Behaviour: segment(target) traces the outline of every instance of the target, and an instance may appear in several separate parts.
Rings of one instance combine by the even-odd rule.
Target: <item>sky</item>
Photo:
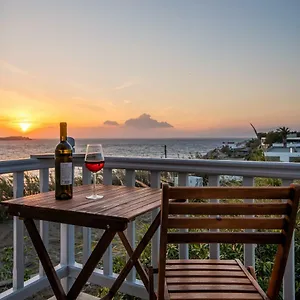
[[[119,138],[146,137],[160,138],[171,137],[244,137],[254,136],[249,121],[260,131],[270,130],[282,126],[287,126],[294,130],[300,130],[300,0],[254,0],[58,0],[0,0],[0,136],[21,135],[36,138],[50,138],[59,136],[59,122],[67,121],[69,134],[76,138],[91,137]]]

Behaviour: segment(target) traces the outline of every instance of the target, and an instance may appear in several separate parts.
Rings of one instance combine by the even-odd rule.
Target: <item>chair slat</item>
[[[262,300],[263,298],[259,295],[256,293],[237,293],[225,292],[227,293],[221,292],[211,292],[213,293],[207,292],[209,293],[200,293],[202,294],[196,293],[170,293],[170,299],[178,299],[182,300],[183,299],[188,300],[192,299],[197,300],[207,299],[212,300]]]
[[[202,284],[202,280],[201,279],[201,284],[197,284],[191,285],[181,284],[170,286],[169,287],[169,292],[191,292],[189,291],[198,292],[222,292],[226,291],[233,292],[256,292],[256,289],[251,285],[233,284],[220,285],[210,284]]]
[[[253,233],[249,232],[240,233],[232,232],[224,233],[226,232],[212,232],[198,233],[191,232],[187,233],[167,233],[167,242],[170,243],[215,243],[248,243],[253,244],[251,243],[268,244],[280,244],[284,242],[285,238],[283,234],[279,233],[271,233],[257,232]]]
[[[166,265],[171,265],[176,264],[176,265],[195,264],[199,264],[212,265],[216,264],[221,265],[236,265],[236,262],[232,260],[226,260],[212,259],[206,260],[208,259],[195,259],[191,260],[179,259],[171,259],[166,261]]]
[[[217,285],[222,284],[237,284],[250,285],[251,281],[247,278],[243,278],[223,277],[204,277],[202,278],[201,279],[201,283],[204,284],[213,284]],[[187,284],[185,285],[194,284],[199,284],[199,278],[183,277],[184,278],[178,277],[169,277],[168,279],[167,277],[167,282],[168,286],[180,284]]]
[[[237,265],[222,265],[216,264],[212,265],[204,264],[185,264],[187,265],[182,264],[180,265],[166,265],[166,270],[226,270],[239,271],[240,269],[241,268]]]
[[[178,187],[174,188],[170,187],[169,190],[169,199],[291,199],[290,190],[288,187],[241,187],[237,188],[233,187],[205,187],[201,188],[191,187]]]
[[[189,214],[198,215],[283,215],[287,213],[289,206],[285,203],[250,203],[252,204],[244,203],[188,203],[169,203],[169,214],[174,214],[185,215]]]
[[[282,229],[284,226],[284,218],[225,218],[217,217],[205,218],[171,217],[168,221],[168,228],[186,228],[193,229],[191,228],[206,229]]]
[[[205,271],[207,270],[166,270],[166,278],[173,277],[229,277],[238,278],[236,277],[244,278],[245,276],[244,272],[240,271],[242,270],[237,271],[227,270],[223,271],[213,270]]]

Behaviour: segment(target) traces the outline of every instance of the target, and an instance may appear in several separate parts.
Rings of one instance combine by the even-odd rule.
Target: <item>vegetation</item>
[[[281,136],[284,147],[288,146],[287,145],[287,136],[290,132],[290,129],[287,127],[280,127],[277,129],[277,133],[278,131],[280,135]]]
[[[267,132],[258,132],[254,126],[254,125],[250,123],[255,133],[256,137],[256,138],[259,142],[264,136],[265,140],[265,144],[270,145],[271,145],[274,143],[283,143],[283,144],[286,148],[287,144],[287,135],[292,133],[298,135],[296,136],[300,136],[300,132],[290,130],[290,128],[284,126],[280,127],[279,127],[275,130],[274,130]]]
[[[251,150],[247,156],[246,154],[245,160],[252,161],[264,161],[266,160],[263,149],[259,148],[255,148],[251,149]]]

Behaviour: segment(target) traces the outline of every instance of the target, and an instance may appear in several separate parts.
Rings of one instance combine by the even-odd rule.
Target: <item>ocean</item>
[[[85,153],[86,145],[93,143],[101,143],[103,147],[104,155],[109,156],[136,157],[147,157],[164,158],[164,146],[166,145],[168,158],[180,158],[185,159],[189,158],[190,154],[194,154],[197,152],[204,154],[213,149],[222,146],[223,142],[233,141],[234,142],[239,142],[244,140],[247,138],[226,138],[184,139],[180,138],[176,139],[172,138],[173,139],[77,139],[75,142],[75,153]],[[54,139],[36,139],[34,140],[6,141],[2,140],[0,142],[0,160],[8,160],[28,158],[33,154],[53,153],[58,140]]]

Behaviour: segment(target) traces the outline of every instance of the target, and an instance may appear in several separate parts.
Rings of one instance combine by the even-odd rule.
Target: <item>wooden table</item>
[[[91,185],[82,185],[84,186],[75,187],[73,193],[73,199],[64,201],[59,201],[55,200],[53,191],[34,195],[2,202],[2,204],[7,206],[9,214],[22,218],[48,278],[50,284],[57,299],[76,299],[114,237],[117,233],[118,234],[130,258],[114,283],[109,292],[103,299],[112,299],[131,270],[135,266],[137,271],[147,290],[149,281],[146,273],[139,260],[141,254],[153,236],[160,224],[160,215],[157,216],[145,234],[135,250],[133,250],[124,233],[129,222],[133,220],[138,216],[160,206],[161,200],[161,189],[127,187],[121,186],[97,186],[98,193],[104,194],[104,198],[99,200],[88,200],[84,197],[90,194],[92,190]],[[43,220],[101,229],[105,230],[103,234],[77,278],[67,294],[64,291],[42,240],[33,220],[34,219]]]

